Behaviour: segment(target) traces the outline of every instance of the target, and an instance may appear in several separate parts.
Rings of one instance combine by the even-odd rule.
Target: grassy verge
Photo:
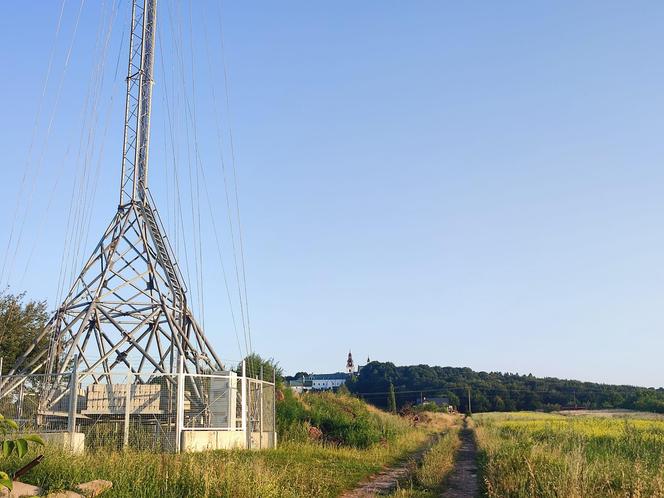
[[[166,453],[97,451],[79,455],[71,455],[47,447],[44,461],[25,476],[24,481],[39,485],[49,491],[71,488],[78,483],[94,479],[107,479],[115,484],[108,497],[230,497],[234,498],[257,497],[335,497],[369,475],[404,458],[422,445],[433,429],[427,424],[415,426],[405,419],[376,410],[353,398],[330,394],[306,396],[291,405],[296,413],[291,415],[288,430],[295,435],[276,449],[260,451],[232,450],[179,455]],[[21,464],[14,460],[0,459],[0,468],[15,470]],[[318,430],[319,437],[316,441],[306,437],[312,427]]]
[[[588,417],[569,417],[529,413],[510,414],[486,414],[475,416],[477,441],[480,449],[480,461],[485,494],[490,497],[554,497],[561,498],[664,497],[664,422],[631,418],[616,419]]]
[[[272,497],[337,496],[339,492],[352,486],[362,478],[399,459],[409,452],[413,451],[427,438],[423,430],[414,431],[400,436],[388,445],[376,445],[367,449],[344,448],[321,444],[303,443],[288,443],[275,450],[255,451],[219,451],[182,455],[135,452],[100,452],[74,456],[47,449],[45,461],[33,470],[25,480],[51,490],[70,488],[77,483],[94,479],[107,479],[114,483],[113,492],[108,496],[125,497]]]
[[[281,440],[302,442],[310,440],[313,429],[321,441],[338,445],[357,448],[367,448],[374,444],[390,441],[410,428],[412,424],[406,419],[386,413],[352,396],[327,392],[297,395],[286,389],[283,400],[277,405],[277,419]]]

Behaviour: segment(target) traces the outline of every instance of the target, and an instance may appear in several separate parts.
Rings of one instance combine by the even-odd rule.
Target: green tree
[[[273,375],[275,377],[277,385],[281,385],[283,381],[283,370],[274,359],[263,359],[260,355],[253,353],[245,357],[246,375],[249,377],[256,378],[260,378],[262,366],[263,379],[272,383]],[[237,368],[238,375],[242,375],[242,365],[240,364]]]
[[[25,293],[13,294],[2,292],[0,296],[0,355],[3,359],[2,374],[6,374],[14,365],[17,358],[21,356],[30,346],[35,345],[30,355],[29,359],[33,358],[43,352],[48,346],[47,340],[43,339],[35,344],[38,335],[43,329],[48,318],[45,301],[32,301],[25,302]]]
[[[449,400],[450,405],[455,408],[459,407],[460,400],[458,396],[453,392],[449,390],[446,394]]]
[[[393,413],[397,412],[396,398],[394,386],[392,382],[390,382],[389,389],[388,401],[389,411]]]
[[[605,408],[619,408],[652,411],[664,413],[664,388],[647,388],[622,385],[610,385],[551,378],[538,378],[531,375],[521,375],[517,373],[479,372],[466,368],[445,367],[422,365],[402,366],[374,361],[365,366],[355,381],[348,382],[347,386],[351,392],[386,410],[390,409],[390,397],[385,395],[392,384],[402,390],[399,396],[399,404],[417,403],[422,392],[430,396],[447,394],[452,405],[463,411],[468,411],[467,388],[471,388],[473,413],[491,410],[503,410],[507,411],[540,409],[551,410],[569,406],[578,406],[592,409]]]

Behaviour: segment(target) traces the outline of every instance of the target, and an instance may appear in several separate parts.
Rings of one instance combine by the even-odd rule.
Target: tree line
[[[393,411],[418,402],[427,397],[447,397],[452,405],[462,412],[502,411],[535,410],[557,410],[565,408],[606,409],[628,409],[664,413],[664,390],[623,385],[613,385],[554,378],[542,378],[514,373],[476,372],[469,368],[445,367],[424,365],[396,366],[392,363],[373,361],[364,366],[358,375],[351,378],[347,384],[349,391],[379,407]],[[33,343],[49,318],[45,302],[26,299],[24,294],[13,294],[0,291],[0,355],[3,359],[2,373],[6,374],[19,356]],[[247,374],[258,378],[262,365],[265,380],[271,380],[274,374],[280,385],[283,371],[273,359],[266,360],[256,355],[248,355],[247,360]],[[31,353],[35,354],[49,346],[44,338]],[[300,378],[306,372],[299,372],[293,378]]]
[[[647,388],[624,385],[614,385],[546,377],[544,378],[514,373],[478,372],[468,368],[446,367],[424,365],[396,366],[392,363],[373,361],[362,368],[358,375],[348,382],[348,388],[352,393],[381,408],[391,409],[392,385],[398,408],[417,403],[428,397],[447,397],[452,405],[462,412],[506,411],[537,410],[550,411],[564,409],[628,409],[664,413],[664,389]]]

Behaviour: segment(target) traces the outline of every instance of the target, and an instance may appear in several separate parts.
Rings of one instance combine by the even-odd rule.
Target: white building
[[[328,390],[337,388],[344,384],[349,377],[349,374],[341,372],[326,374],[314,374],[305,378],[305,386],[309,387],[310,382],[310,388],[314,390]]]

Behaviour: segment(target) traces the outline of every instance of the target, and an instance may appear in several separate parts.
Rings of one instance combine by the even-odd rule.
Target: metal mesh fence
[[[173,451],[177,449],[175,434],[175,424],[177,413],[177,376],[171,375],[155,374],[145,379],[130,373],[88,376],[82,377],[79,392],[83,392],[83,402],[77,402],[76,431],[85,434],[85,447],[91,449],[105,448],[118,449],[127,446],[138,449],[156,451]]]
[[[35,374],[28,376],[5,377],[2,382],[2,389],[0,393],[8,393],[0,396],[0,413],[15,420],[21,428],[26,430],[37,429],[57,431],[68,429],[70,411],[73,407],[70,395],[73,386],[71,375],[52,375]]]
[[[120,373],[81,372],[59,376],[39,375],[3,377],[0,383],[0,413],[15,420],[23,429],[38,432],[71,432],[84,433],[85,450],[134,448],[141,450],[167,452],[178,451],[183,431],[248,431],[252,433],[274,431],[274,408],[275,392],[273,383],[240,376],[231,371],[210,374],[167,374],[137,375],[130,372]],[[247,445],[252,447],[252,438],[247,437]],[[258,446],[263,447],[261,436]]]
[[[235,372],[227,372],[221,375],[185,375],[184,429],[200,429],[235,430],[241,426],[241,397],[242,391],[241,384]]]

